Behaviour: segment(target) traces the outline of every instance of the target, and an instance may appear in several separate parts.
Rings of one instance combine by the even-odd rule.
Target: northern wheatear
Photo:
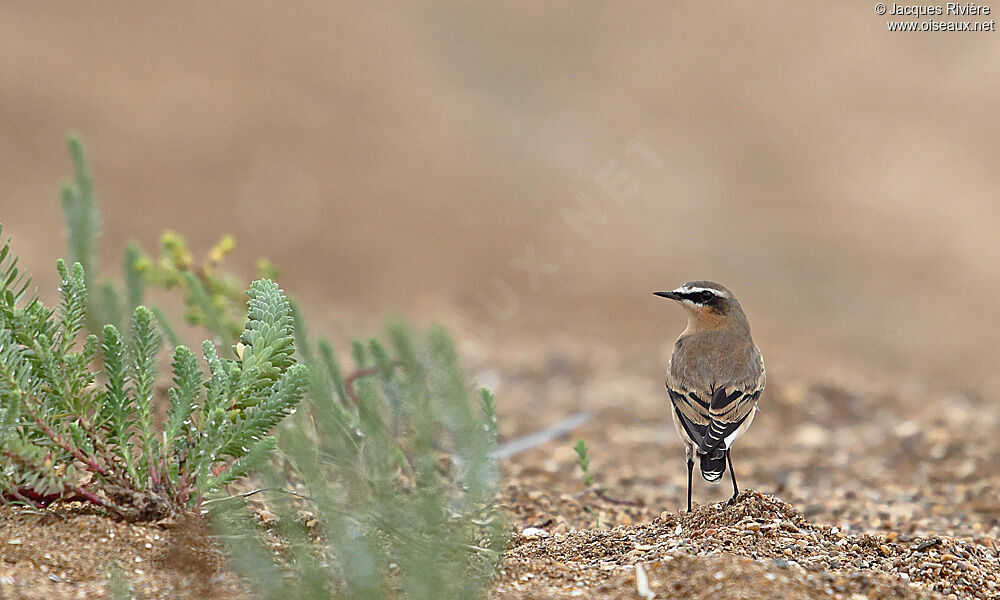
[[[722,478],[728,462],[734,490],[730,504],[739,493],[730,455],[731,444],[750,426],[757,410],[757,401],[765,385],[765,370],[762,356],[753,341],[747,319],[736,297],[722,285],[707,281],[692,281],[670,292],[653,292],[658,296],[678,301],[688,311],[688,325],[676,341],[666,372],[666,385],[672,405],[673,422],[686,447],[688,475],[687,501],[689,513],[691,509],[692,474],[695,454],[699,457],[701,474],[706,481],[716,483]]]

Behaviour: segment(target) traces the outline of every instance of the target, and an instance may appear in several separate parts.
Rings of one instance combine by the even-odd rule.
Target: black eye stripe
[[[690,301],[696,304],[711,306],[717,305],[722,302],[722,298],[714,293],[702,290],[703,291],[697,291],[685,292],[681,294],[682,298]]]

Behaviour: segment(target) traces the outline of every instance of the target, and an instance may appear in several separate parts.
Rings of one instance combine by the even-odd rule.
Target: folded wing
[[[668,382],[667,389],[679,423],[690,441],[697,446],[700,446],[706,435],[710,422],[710,417],[709,413],[710,403],[703,400],[694,392],[686,390],[672,388]]]
[[[702,454],[708,454],[718,449],[726,449],[731,441],[730,436],[738,430],[753,410],[761,393],[760,389],[743,390],[724,387],[715,390],[708,408],[708,424],[703,435],[698,443],[698,451]]]

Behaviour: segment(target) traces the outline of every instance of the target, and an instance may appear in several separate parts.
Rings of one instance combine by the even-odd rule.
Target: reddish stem
[[[374,375],[378,373],[378,369],[374,367],[355,370],[344,379],[344,388],[350,400],[356,405],[361,404],[353,387],[354,382],[358,379]],[[395,361],[390,364],[393,367],[401,366],[402,362]]]
[[[24,503],[34,508],[39,509],[43,508],[60,498],[60,494],[54,494],[44,495],[39,494],[33,490],[26,488],[19,489],[11,488],[3,494]]]
[[[63,494],[58,494],[51,498],[39,496],[37,502],[18,490],[13,490],[10,494],[36,507],[43,507],[58,500],[67,499],[79,499],[94,504],[118,515],[122,515],[121,511],[116,507],[84,487],[71,485],[65,485]],[[9,451],[3,451],[4,455],[25,468],[37,471],[40,468],[21,456]]]
[[[118,508],[94,493],[85,487],[71,486],[68,489],[79,498],[103,508],[119,516],[123,514]]]
[[[85,418],[80,418],[80,423],[83,430],[94,444],[95,448],[99,451],[104,458],[107,468],[111,473],[116,483],[126,488],[131,487],[127,477],[108,456],[115,456],[108,449],[102,438],[94,433],[92,425]]]
[[[111,477],[108,471],[91,457],[86,456],[81,450],[67,443],[62,436],[53,430],[30,408],[24,404],[24,408],[46,436],[56,443],[60,448],[69,453],[89,468],[88,469],[105,477]]]
[[[377,369],[373,367],[372,368],[368,368],[356,370],[350,374],[345,378],[344,383],[345,390],[350,399],[355,405],[359,405],[360,401],[353,387],[355,381],[360,378],[370,376],[377,373]]]

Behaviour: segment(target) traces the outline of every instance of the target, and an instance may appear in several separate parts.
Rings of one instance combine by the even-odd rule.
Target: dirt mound
[[[775,497],[750,490],[742,492],[737,500],[723,510],[719,510],[719,504],[715,504],[696,506],[692,512],[671,513],[667,512],[662,513],[657,521],[663,526],[678,525],[685,529],[694,531],[701,530],[708,530],[725,527],[733,527],[748,521],[784,523],[786,528],[810,527],[811,525],[799,510]]]
[[[744,491],[733,505],[716,504],[698,507],[691,513],[666,513],[646,524],[552,535],[540,530],[528,530],[514,539],[493,597],[524,597],[573,594],[582,590],[601,591],[609,598],[617,597],[615,590],[628,588],[633,598],[635,564],[646,564],[650,581],[672,594],[663,597],[702,597],[691,592],[698,589],[713,597],[848,597],[857,593],[869,598],[936,597],[931,591],[962,598],[994,598],[1000,594],[997,576],[1000,566],[995,549],[952,537],[914,538],[889,532],[885,535],[846,534],[839,529],[811,524],[797,509],[779,499],[753,491]],[[782,593],[760,595],[752,586],[778,587]],[[698,579],[710,576],[709,587],[700,586]],[[724,595],[706,592],[720,586]],[[740,595],[741,591],[754,590],[751,596]]]

